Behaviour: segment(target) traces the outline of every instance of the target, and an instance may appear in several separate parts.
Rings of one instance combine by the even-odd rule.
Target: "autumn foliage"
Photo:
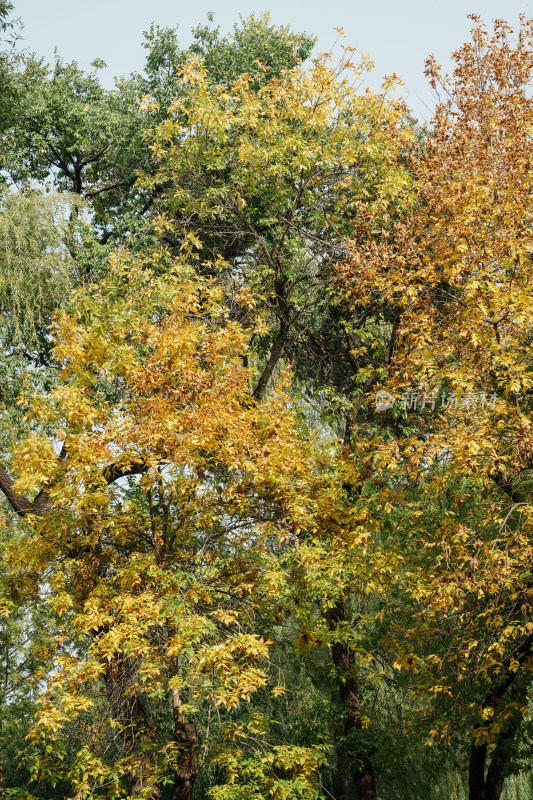
[[[455,54],[456,68],[452,79],[444,79],[432,59],[427,62],[427,75],[444,97],[437,109],[433,131],[420,156],[412,159],[416,202],[411,215],[388,231],[369,231],[364,242],[355,239],[353,259],[341,269],[342,278],[366,299],[378,292],[398,308],[397,348],[383,386],[397,395],[418,399],[419,411],[413,431],[403,433],[392,445],[381,444],[379,457],[400,483],[393,493],[401,519],[403,503],[410,509],[410,541],[425,553],[411,574],[409,592],[415,605],[401,666],[423,673],[438,717],[430,737],[451,737],[462,734],[466,721],[472,733],[469,780],[470,798],[499,797],[512,744],[522,719],[528,716],[527,690],[532,665],[531,512],[528,483],[531,466],[531,382],[532,252],[530,171],[533,112],[530,91],[533,64],[531,23],[522,22],[517,43],[512,44],[510,27],[498,21],[491,37],[476,17],[472,40]]]
[[[6,713],[0,716],[0,777],[10,798],[145,798],[149,800],[371,800],[406,797],[500,800],[506,782],[518,792],[526,785],[533,669],[532,336],[533,23],[521,18],[517,36],[500,20],[491,33],[475,15],[471,40],[457,51],[451,78],[430,57],[425,72],[439,99],[431,129],[420,129],[397,98],[394,75],[375,93],[358,86],[372,64],[347,47],[337,68],[326,54],[304,67],[288,31],[252,17],[231,41],[199,27],[193,52],[182,54],[169,30],[151,30],[149,72],[108,98],[92,77],[61,65],[50,82],[34,63],[33,77],[46,83],[41,104],[56,107],[67,85],[100,109],[76,140],[80,149],[104,141],[102,154],[69,152],[58,121],[53,138],[62,159],[50,167],[63,189],[77,163],[79,187],[53,203],[29,193],[3,201],[1,213],[5,361],[14,389],[0,397],[4,422],[0,487],[5,497],[0,584]],[[136,175],[127,148],[111,166],[105,143],[127,105],[135,97]],[[46,173],[46,135],[33,156],[28,116],[11,166],[13,176]],[[3,754],[12,728],[9,705],[19,708],[24,730],[17,762],[26,778],[12,777]],[[253,58],[259,33],[272,44],[270,64]],[[250,67],[232,75],[232,64]]]

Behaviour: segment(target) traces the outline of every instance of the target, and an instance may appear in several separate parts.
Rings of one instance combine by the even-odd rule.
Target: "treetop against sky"
[[[67,60],[75,59],[86,69],[95,58],[102,58],[108,66],[104,73],[106,83],[111,87],[114,76],[142,69],[145,55],[142,45],[142,33],[154,22],[161,26],[178,26],[181,46],[189,44],[191,27],[206,21],[207,12],[214,11],[216,24],[228,32],[239,18],[270,11],[274,24],[289,25],[295,30],[304,30],[318,37],[317,50],[331,50],[337,37],[336,27],[342,26],[349,44],[370,55],[376,65],[375,74],[367,79],[371,88],[377,89],[383,75],[395,72],[402,77],[408,104],[422,121],[430,121],[435,102],[424,75],[424,61],[431,52],[447,69],[452,65],[448,57],[467,37],[471,24],[467,17],[468,13],[479,13],[487,22],[502,16],[515,24],[519,13],[532,14],[531,4],[509,0],[503,5],[495,0],[452,0],[446,3],[428,3],[412,0],[399,3],[394,0],[380,0],[370,3],[360,0],[339,0],[333,4],[311,0],[303,4],[295,0],[241,0],[238,4],[215,0],[201,0],[193,4],[156,0],[148,4],[137,0],[94,0],[90,3],[73,0],[15,0],[15,12],[24,22],[23,40],[26,47],[52,61],[55,50]]]

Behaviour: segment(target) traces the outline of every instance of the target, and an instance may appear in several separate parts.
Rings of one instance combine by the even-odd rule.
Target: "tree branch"
[[[41,490],[36,497],[34,501],[29,500],[26,496],[18,493],[13,489],[14,481],[4,469],[0,468],[0,489],[16,513],[21,517],[31,514],[42,516],[46,515],[50,509],[50,501],[46,493]]]
[[[37,494],[33,501],[27,497],[15,491],[14,486],[15,481],[11,477],[4,469],[0,467],[0,490],[4,495],[15,512],[21,517],[31,514],[38,516],[45,516],[51,511],[50,486],[43,487]],[[111,464],[106,466],[102,473],[105,480],[108,485],[123,477],[140,474],[147,470],[144,460],[127,464]],[[64,444],[59,457],[61,461],[66,458],[66,452]]]
[[[124,186],[126,182],[122,181],[117,181],[117,182],[110,184],[104,186],[84,193],[84,198],[89,199],[107,191]]]

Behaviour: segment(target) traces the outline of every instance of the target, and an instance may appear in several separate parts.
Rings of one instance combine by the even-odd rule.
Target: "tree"
[[[228,36],[221,36],[220,27],[212,27],[214,15],[209,13],[207,24],[197,26],[192,30],[193,38],[188,48],[180,48],[177,35],[177,28],[164,28],[154,25],[146,32],[144,45],[148,52],[146,61],[145,74],[137,77],[143,94],[149,94],[158,102],[164,115],[169,105],[183,92],[178,73],[190,56],[200,57],[206,66],[209,83],[229,86],[241,75],[247,74],[251,77],[256,88],[270,79],[280,77],[283,71],[304,62],[310,57],[316,38],[305,33],[294,33],[288,26],[278,27],[271,24],[269,14],[265,13],[257,18],[253,15],[234,25],[232,33]]]
[[[322,467],[327,448],[306,435],[281,388],[260,406],[249,402],[249,377],[240,357],[247,338],[236,323],[220,324],[219,292],[193,274],[182,258],[158,278],[149,263],[125,257],[115,263],[106,280],[78,294],[72,317],[63,312],[55,327],[55,356],[62,368],[60,386],[35,400],[31,414],[35,430],[17,449],[14,466],[19,476],[15,486],[4,476],[1,487],[17,514],[29,523],[8,549],[6,563],[13,563],[10,580],[21,594],[50,605],[60,625],[50,648],[43,678],[48,684],[31,738],[38,751],[35,773],[50,782],[67,779],[81,798],[104,787],[109,796],[159,796],[162,786],[171,780],[175,800],[190,797],[198,770],[198,706],[226,709],[221,722],[231,722],[231,711],[268,683],[268,638],[255,632],[255,618],[277,604],[277,586],[285,580],[275,554],[322,525],[321,519],[344,506],[342,480],[332,485],[332,473]],[[317,769],[323,756],[317,748],[295,748],[289,744],[273,750],[271,768],[287,775],[276,791],[317,798]],[[66,758],[65,731],[93,708],[99,710],[72,762]],[[253,757],[248,768],[269,786],[273,780]],[[231,748],[219,757],[234,785]]]
[[[53,314],[78,282],[77,265],[70,253],[73,239],[81,233],[82,225],[73,226],[69,219],[77,205],[76,198],[70,195],[5,192],[0,209],[0,300],[2,315],[1,341],[5,355],[23,357],[31,363],[44,365],[48,364],[49,344],[49,327]]]
[[[13,116],[15,103],[18,98],[16,91],[16,83],[14,79],[16,56],[13,49],[13,45],[17,38],[14,32],[16,24],[8,18],[14,5],[6,0],[0,0],[0,31],[2,47],[4,48],[6,43],[4,37],[8,31],[12,31],[12,37],[7,43],[7,48],[0,51],[0,131],[8,127]]]
[[[0,208],[0,411],[2,415],[0,489],[5,498],[0,571],[0,783],[8,797],[84,797],[235,800],[405,797],[445,800],[468,785],[470,800],[500,800],[505,779],[525,768],[533,730],[528,720],[533,640],[531,573],[531,215],[530,210],[532,26],[523,20],[516,42],[504,22],[496,23],[492,39],[476,17],[472,41],[457,52],[454,77],[444,80],[431,59],[427,75],[447,91],[428,136],[414,129],[404,105],[390,97],[394,76],[376,93],[356,89],[370,63],[355,64],[350,47],[337,68],[323,56],[306,69],[312,38],[271,25],[267,16],[243,21],[226,38],[212,24],[197,26],[188,49],[179,47],[175,29],[152,27],[146,35],[147,69],[104,91],[97,74],[58,60],[52,71],[36,58],[1,63],[18,100],[3,132],[4,162],[20,189],[3,192]],[[17,741],[25,738],[24,761],[17,765]]]
[[[92,203],[96,213],[95,219],[104,243],[110,229],[106,223],[115,224],[116,209],[113,205],[117,189],[121,192],[124,187],[115,187],[105,181],[107,170],[108,148],[113,145],[113,167],[119,164],[121,157],[112,130],[113,125],[120,125],[120,114],[116,113],[119,96],[103,92],[99,86],[96,75],[85,76],[75,65],[65,65],[58,61],[52,77],[34,60],[29,66],[24,81],[32,75],[34,79],[34,93],[32,102],[27,105],[29,115],[15,132],[19,144],[15,150],[19,156],[19,177],[39,174],[42,179],[51,169],[60,189],[72,188],[76,194],[85,194],[85,199]],[[403,111],[400,106],[384,106],[382,97],[369,99],[366,106],[362,99],[358,101],[355,93],[348,92],[349,100],[342,106],[342,87],[334,88],[331,83],[334,73],[323,66],[315,68],[314,80],[318,81],[322,73],[330,82],[330,88],[326,91],[323,99],[328,102],[326,96],[329,90],[332,103],[330,149],[326,152],[321,174],[310,174],[311,184],[305,198],[302,217],[304,229],[309,229],[310,235],[291,235],[288,249],[282,256],[282,269],[290,265],[290,259],[302,263],[301,275],[304,280],[308,280],[305,270],[306,246],[314,246],[314,251],[309,257],[308,264],[311,268],[310,277],[312,282],[314,269],[319,268],[321,260],[327,261],[317,283],[327,295],[327,281],[337,249],[342,250],[344,236],[350,229],[348,219],[354,207],[350,200],[343,211],[341,197],[342,189],[350,188],[362,198],[366,190],[357,179],[355,169],[344,177],[341,169],[333,176],[331,186],[331,203],[328,207],[332,223],[341,225],[342,231],[334,231],[329,244],[326,237],[313,243],[313,234],[320,236],[324,226],[317,211],[312,212],[312,204],[319,197],[323,181],[328,181],[328,170],[333,166],[336,156],[343,153],[343,135],[348,139],[344,155],[346,168],[350,154],[359,158],[358,170],[364,165],[367,151],[364,144],[357,146],[356,137],[349,137],[349,116],[359,114],[360,127],[364,128],[365,114],[369,114],[364,135],[369,137],[368,152],[372,152],[372,146],[377,148],[376,164],[383,172],[383,181],[368,186],[377,196],[381,191],[387,195],[387,202],[394,206],[396,194],[401,194],[403,177],[401,167],[398,166],[398,186],[394,182],[395,158],[400,148],[403,134],[399,133],[397,149],[390,159],[390,174],[387,170],[389,165],[386,147],[387,125],[391,123],[391,141],[395,141],[396,133],[394,126],[400,122]],[[107,775],[116,774],[118,764],[118,781],[127,780],[130,791],[138,791],[140,781],[151,780],[153,792],[159,791],[160,775],[157,771],[160,766],[162,776],[167,778],[170,767],[169,762],[161,763],[153,737],[159,730],[158,725],[147,725],[143,722],[145,711],[132,687],[140,670],[133,669],[127,658],[117,654],[104,682],[106,689],[106,702],[111,708],[113,718],[126,728],[123,736],[121,753],[112,763],[106,762],[99,773],[93,762],[94,779],[105,781]],[[282,45],[286,32],[279,32],[267,26],[266,22],[255,21],[248,26],[250,34],[256,43],[245,57],[250,66],[254,66],[254,48],[257,44],[257,36],[264,33],[263,42],[271,35],[275,44],[272,50],[272,57],[278,59],[273,65],[273,72],[280,82],[280,97],[284,86],[293,91],[292,110],[289,118],[281,122],[282,127],[298,124],[297,103],[305,101],[306,94],[313,88],[311,82],[299,94],[296,78],[291,79],[288,73],[279,74],[285,57],[290,60],[287,66],[292,66],[294,62],[292,47],[283,49]],[[176,792],[190,792],[196,775],[196,748],[197,726],[180,716],[179,723],[175,721],[173,736],[183,744],[183,757],[175,772]],[[24,518],[30,513],[37,512],[48,520],[52,520],[49,494],[44,490],[36,492],[33,500],[18,495],[8,474],[3,472],[2,483],[3,491]],[[243,369],[246,369],[247,349],[247,338],[252,335],[253,340],[263,339],[264,346],[269,344],[264,323],[260,318],[254,321],[253,297],[248,304],[245,297],[245,303],[233,303],[233,316],[239,316],[247,327],[240,354],[244,357]],[[278,752],[266,773],[262,773],[261,781],[273,781],[272,771],[279,771],[282,763],[290,764],[290,750],[285,749]],[[266,385],[272,381],[275,367],[281,362],[282,349],[271,361],[260,387],[256,394],[256,400],[266,395]],[[299,149],[297,156],[301,156],[309,162],[312,146],[312,119],[308,129],[297,145]],[[41,775],[48,775],[48,782],[55,780],[58,774],[67,775],[68,768],[54,772],[55,766],[48,764],[46,754],[41,764]],[[318,112],[314,121],[321,126],[322,142],[327,145],[329,119],[326,112]],[[331,636],[341,639],[346,635],[347,622],[331,618]],[[43,725],[36,728],[35,741],[40,741],[40,734],[46,739],[53,727],[45,714]],[[181,246],[185,237],[193,230],[173,231],[172,247],[176,249]],[[226,81],[231,77],[228,69],[231,47],[227,40],[222,40],[221,46],[224,52]],[[290,179],[290,162],[284,164],[285,153],[273,154],[278,160],[285,176],[285,180]],[[322,613],[327,613],[330,594],[326,587],[322,586]],[[274,82],[265,78],[270,87],[264,94],[261,101],[267,110]],[[253,92],[258,90],[258,82],[249,80],[247,103],[252,100]],[[142,196],[150,198],[161,193],[160,185],[154,181],[153,188]],[[316,784],[316,771],[311,770],[306,778],[311,792]],[[73,770],[82,768],[80,758],[68,759],[65,753],[65,758]],[[344,508],[345,498],[341,480],[337,487],[339,493],[337,502]],[[246,37],[241,37],[235,45],[237,54],[247,47]],[[257,154],[264,143],[265,130],[261,132],[255,145]],[[344,685],[345,678],[341,669],[336,678],[337,690]],[[258,285],[257,275],[252,271],[251,288],[256,293]],[[320,762],[320,756],[310,751],[308,764]],[[251,773],[257,774],[257,757],[252,755]],[[292,765],[289,771],[297,781],[302,777]],[[360,715],[357,719],[350,717],[349,729],[352,724],[360,728]],[[275,247],[279,230],[269,237],[270,244]],[[304,584],[295,584],[295,603]],[[350,574],[347,566],[343,584],[344,588],[349,584]],[[85,564],[79,567],[85,575],[91,573],[91,567]],[[198,263],[200,272],[212,271],[212,265],[208,264],[203,267]],[[231,754],[226,754],[224,764],[230,770]],[[379,199],[372,195],[371,200],[376,208],[381,207]],[[317,625],[316,609],[312,609],[311,623]],[[344,646],[336,649],[351,654],[351,646]],[[163,263],[158,261],[156,271],[167,269]],[[80,553],[80,563],[88,559],[88,553]],[[270,79],[267,66],[259,71]],[[339,512],[335,516],[335,526],[344,514]],[[86,729],[87,723],[80,721],[78,730]],[[282,218],[283,206],[279,204],[276,210]],[[256,363],[254,359],[250,376],[256,373]],[[383,130],[381,124],[380,109],[384,109]],[[89,650],[96,660],[97,646]],[[172,727],[167,715],[163,713],[162,718],[167,720],[166,725]],[[205,31],[198,36],[198,42],[207,36]],[[303,628],[307,624],[300,613],[300,621]],[[190,93],[189,88],[184,86],[184,98]],[[83,97],[90,97],[90,104],[83,103]],[[89,714],[89,705],[84,710],[78,707],[84,714]],[[80,251],[72,250],[81,262]],[[74,693],[79,690],[80,683],[72,689]],[[71,222],[76,222],[76,213],[71,216]],[[372,167],[368,165],[368,175],[372,175]],[[283,202],[283,186],[281,186],[280,198]],[[96,198],[105,198],[103,206]],[[247,289],[242,280],[239,289]],[[295,752],[295,757],[301,758],[302,752]],[[287,296],[293,292],[294,287],[289,287]],[[282,282],[285,278],[280,272],[279,278]],[[348,729],[347,738],[349,742],[351,733]],[[187,742],[182,737],[191,735]],[[54,124],[50,130],[50,122],[53,118]],[[295,450],[301,449],[301,445],[295,445]],[[107,592],[112,596],[112,590],[108,587]],[[358,743],[358,753],[363,751]],[[128,189],[124,196],[128,201]],[[332,495],[332,489],[329,485],[328,491]],[[298,219],[298,208],[294,217]],[[334,107],[338,99],[339,107]],[[270,310],[270,302],[265,309]],[[32,424],[37,425],[37,417]],[[38,465],[34,461],[32,469]],[[23,586],[23,576],[19,576]],[[293,591],[287,590],[289,597]],[[43,147],[36,146],[40,141]],[[280,229],[283,236],[283,223]],[[329,518],[326,514],[324,524]],[[247,246],[244,241],[244,253]],[[299,333],[291,329],[292,334]],[[115,391],[107,387],[106,391]],[[136,155],[132,152],[127,157]],[[341,118],[346,113],[346,119]],[[240,309],[244,310],[235,314]]]
[[[387,389],[408,391],[405,406],[413,408],[413,394],[418,394],[418,413],[412,415],[414,435],[401,437],[390,446],[374,444],[374,463],[391,476],[398,504],[407,498],[416,524],[408,526],[415,548],[434,555],[413,569],[410,592],[417,608],[402,665],[423,671],[441,716],[432,734],[444,737],[470,725],[469,800],[497,800],[513,764],[531,677],[530,487],[531,369],[531,211],[529,169],[531,161],[531,25],[522,18],[518,40],[513,43],[509,26],[498,20],[491,38],[475,16],[472,40],[455,53],[457,66],[452,80],[444,80],[431,58],[426,69],[434,85],[442,85],[448,98],[438,106],[433,134],[420,161],[413,166],[418,203],[411,218],[398,225],[390,237],[374,230],[343,275],[354,280],[354,292],[382,294],[401,311],[397,348]]]
[[[23,67],[12,75],[17,92],[16,114],[6,126],[3,144],[3,168],[17,185],[26,180],[51,181],[57,190],[75,193],[84,198],[93,211],[95,229],[101,244],[121,242],[128,235],[131,247],[136,236],[139,250],[153,242],[146,218],[154,197],[140,190],[136,182],[139,173],[151,171],[151,158],[148,140],[153,121],[139,111],[143,96],[150,92],[162,105],[163,113],[179,88],[175,72],[186,59],[188,51],[179,48],[174,29],[162,29],[152,26],[145,39],[147,54],[145,74],[118,79],[113,90],[105,90],[100,83],[98,71],[104,63],[96,58],[91,72],[85,73],[76,62],[65,63],[58,57],[52,69],[33,55],[25,57]],[[303,59],[309,54],[314,39],[270,25],[266,16],[258,19],[252,17],[235,26],[232,38],[221,37],[218,30],[200,26],[194,30],[192,49],[205,55],[210,67],[212,81],[234,80],[242,69],[256,69],[255,59],[261,54],[267,70],[271,69],[273,75],[295,63],[294,47]],[[99,259],[104,262],[110,250],[106,248]]]
[[[385,80],[383,94],[359,93],[350,86],[370,65],[352,63],[349,47],[338,71],[322,58],[310,70],[291,69],[257,87],[249,76],[244,75],[230,87],[210,85],[206,66],[194,60],[183,66],[182,80],[188,90],[171,105],[169,118],[157,127],[154,153],[160,164],[157,174],[145,180],[149,192],[154,184],[165,186],[157,223],[164,239],[172,248],[186,235],[194,236],[208,272],[222,287],[234,317],[250,329],[256,375],[252,397],[261,402],[276,370],[286,357],[303,367],[307,342],[322,344],[316,328],[335,317],[342,350],[334,354],[338,340],[328,343],[326,352],[349,378],[339,387],[349,398],[368,366],[366,347],[359,348],[359,360],[352,356],[359,327],[337,310],[343,299],[332,291],[331,281],[335,265],[346,256],[346,244],[359,215],[370,214],[384,225],[403,203],[410,182],[401,157],[412,136],[401,103],[385,97],[395,80]],[[363,735],[352,644],[345,640],[351,612],[347,599],[335,591],[334,610],[329,605],[331,594],[322,583],[329,638],[346,720],[339,744],[344,783],[349,796],[368,798],[376,796],[372,765],[361,744]],[[302,368],[301,378],[314,388],[322,376]],[[363,311],[360,327],[367,317],[383,315],[381,307]],[[341,585],[349,592],[350,573],[348,565]]]
[[[385,216],[401,203],[410,182],[399,158],[411,135],[403,124],[403,104],[369,93],[360,96],[348,83],[362,75],[368,65],[351,63],[348,58],[337,71],[323,60],[308,71],[289,70],[257,89],[248,76],[243,76],[229,89],[210,86],[207,68],[192,61],[184,67],[182,80],[189,90],[183,99],[177,97],[168,119],[157,128],[153,152],[161,165],[155,176],[144,180],[149,190],[155,183],[168,187],[162,196],[157,224],[170,245],[191,233],[201,241],[203,258],[213,261],[212,274],[220,273],[238,318],[255,320],[259,313],[275,321],[259,348],[268,355],[254,393],[258,400],[264,395],[269,380],[282,356],[292,352],[292,341],[307,338],[307,326],[319,288],[328,286],[334,265],[343,258],[355,215],[364,207],[376,216]]]
[[[93,212],[95,228],[103,245],[115,231],[120,232],[132,207],[139,213],[146,199],[137,199],[133,189],[137,171],[147,166],[147,149],[143,141],[144,119],[139,109],[140,98],[131,81],[119,80],[114,91],[103,90],[98,77],[99,61],[88,75],[74,62],[67,64],[58,59],[52,71],[35,57],[28,57],[18,77],[19,101],[16,118],[4,137],[5,165],[11,180],[20,185],[27,180],[52,182],[57,191],[77,194],[88,203]]]

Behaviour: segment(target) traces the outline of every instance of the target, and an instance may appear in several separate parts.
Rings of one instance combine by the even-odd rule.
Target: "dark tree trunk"
[[[486,744],[478,746],[472,744],[469,766],[469,778],[468,782],[469,790],[469,800],[486,800],[485,789],[485,767],[487,748]]]
[[[375,778],[371,760],[366,752],[353,743],[355,732],[362,730],[362,721],[357,680],[355,674],[355,662],[353,650],[346,644],[339,642],[332,646],[332,658],[338,674],[340,698],[345,710],[343,733],[344,737],[339,744],[338,761],[345,800],[376,800],[377,796]],[[346,612],[343,600],[339,600],[328,613],[328,623],[332,629],[338,628],[339,624],[346,621]]]
[[[490,763],[486,769],[487,753],[488,749],[486,744],[480,745],[472,745],[469,768],[469,800],[500,800],[504,785],[507,765],[512,745],[519,731],[522,718],[520,711],[515,710],[505,721],[491,753]],[[516,685],[516,672],[509,674],[495,690],[487,698],[484,705],[488,707],[498,706],[501,702],[503,697],[507,696],[507,703],[514,701],[518,707],[524,704],[527,700],[527,683]],[[521,661],[531,650],[531,640],[527,639],[514,655]]]
[[[282,320],[280,326],[278,334],[274,342],[266,365],[259,379],[253,394],[255,400],[260,401],[263,399],[270,379],[273,373],[275,368],[281,357],[287,340],[290,328],[290,324],[286,320]]]
[[[502,769],[496,765],[496,769],[492,770],[495,761],[492,761],[488,771],[486,782],[485,800],[500,800],[504,785],[505,778]]]
[[[290,306],[288,300],[288,295],[287,278],[281,274],[276,280],[274,286],[274,304],[280,325],[278,333],[271,348],[269,357],[253,393],[253,398],[257,401],[263,400],[270,379],[278,363],[281,358],[286,345],[291,327],[291,319]],[[281,265],[279,265],[280,273],[282,270]]]
[[[487,773],[486,784],[485,800],[500,800],[504,785],[505,777],[505,768],[509,754],[509,748],[518,733],[520,723],[518,719],[514,718],[500,733]]]
[[[505,769],[509,755],[509,749],[519,730],[520,720],[515,718],[506,725],[500,733],[498,738],[485,776],[487,749],[486,745],[477,746],[473,745],[470,758],[469,781],[469,800],[500,800],[503,791],[505,779]]]

